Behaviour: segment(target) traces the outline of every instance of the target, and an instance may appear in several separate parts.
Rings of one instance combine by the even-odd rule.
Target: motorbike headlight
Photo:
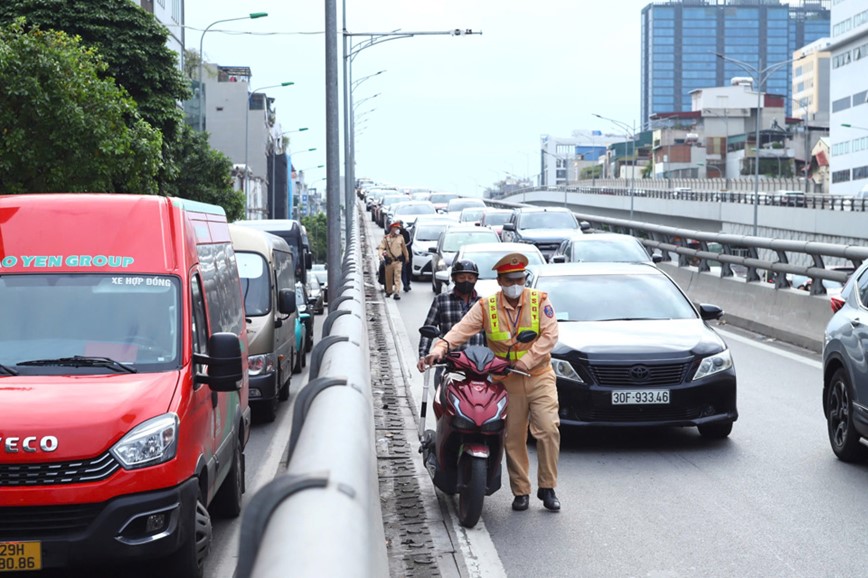
[[[725,370],[730,369],[733,365],[730,351],[727,349],[719,353],[707,357],[702,360],[693,377],[692,380],[700,379]]]
[[[177,439],[179,422],[177,414],[168,413],[143,422],[134,428],[112,447],[110,451],[125,469],[134,469],[163,463],[174,458],[177,450]]]
[[[552,358],[551,364],[556,376],[564,379],[581,383],[585,383],[569,362],[565,360]]]
[[[250,376],[256,376],[273,372],[275,367],[275,353],[270,353],[268,354],[249,356],[248,359],[248,371]]]

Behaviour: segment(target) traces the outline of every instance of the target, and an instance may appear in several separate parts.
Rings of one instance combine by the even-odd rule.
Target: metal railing
[[[831,269],[827,265],[844,263],[855,270],[868,256],[868,247],[756,237],[752,236],[698,231],[575,212],[576,218],[589,223],[594,230],[617,232],[635,236],[646,246],[660,251],[664,261],[670,260],[670,253],[677,255],[678,267],[696,266],[699,272],[707,272],[719,264],[721,277],[733,277],[738,267],[747,282],[770,281],[778,288],[790,287],[786,274],[802,275],[812,279],[810,294],[825,294],[823,279],[845,282],[851,272]],[[515,208],[534,205],[502,201],[486,200],[492,207]]]
[[[243,513],[236,578],[301,577],[388,576],[389,568],[380,503],[374,424],[361,242],[358,219],[352,219],[352,230],[343,259],[339,287],[329,288],[330,312],[323,325],[323,335],[311,352],[308,384],[299,391],[293,404],[293,416],[287,455],[287,469],[255,494]]]

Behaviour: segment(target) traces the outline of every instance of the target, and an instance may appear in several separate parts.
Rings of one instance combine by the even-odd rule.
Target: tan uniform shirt
[[[389,234],[384,237],[378,247],[379,254],[382,256],[384,251],[394,260],[396,260],[403,255],[405,263],[409,262],[409,254],[402,235],[393,235]]]
[[[539,335],[521,359],[532,375],[547,371],[551,362],[551,351],[558,340],[558,324],[552,307],[547,295],[541,302],[539,319],[540,329]],[[480,299],[456,325],[445,335],[443,340],[437,341],[432,349],[432,353],[437,352],[442,354],[447,351],[447,341],[453,348],[462,345],[474,335],[485,329],[485,318],[487,314],[487,299]],[[509,320],[515,318],[518,310],[508,302],[501,292],[497,292],[497,311],[501,320],[512,334],[516,329]],[[529,289],[525,290],[518,305],[526,302]]]

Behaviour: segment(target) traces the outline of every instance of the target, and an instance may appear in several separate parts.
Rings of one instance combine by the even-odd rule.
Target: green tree
[[[166,194],[222,206],[231,222],[245,217],[245,197],[243,191],[235,191],[231,185],[231,175],[232,165],[231,160],[222,153],[209,147],[205,133],[201,133],[186,125],[181,126],[177,138],[172,144],[172,155],[179,160],[179,176],[172,182],[167,185]]]
[[[83,45],[94,48],[102,56],[108,67],[101,72],[102,77],[116,81],[136,102],[140,117],[162,134],[161,162],[157,176],[158,193],[221,204],[229,216],[239,216],[239,205],[243,210],[244,202],[228,185],[232,168],[223,155],[211,149],[206,139],[196,137],[184,122],[184,114],[177,104],[191,97],[190,84],[178,64],[178,55],[167,46],[168,30],[153,17],[130,0],[1,0],[0,5],[0,25],[23,16],[29,26],[60,30],[80,37]],[[59,138],[63,138],[63,123],[52,128]],[[30,139],[43,138],[40,133],[31,132]],[[31,98],[38,99],[39,93],[32,93]]]
[[[147,193],[157,193],[156,176],[160,161],[161,135],[139,116],[135,102],[106,75],[106,64],[93,49],[83,45],[81,41],[62,32],[25,28],[23,18],[0,26],[0,128],[0,193],[108,191]]]
[[[316,214],[302,217],[301,220],[307,231],[309,241],[311,245],[312,258],[314,262],[323,263],[327,261],[328,250],[327,243],[327,221],[326,214],[322,212]]]

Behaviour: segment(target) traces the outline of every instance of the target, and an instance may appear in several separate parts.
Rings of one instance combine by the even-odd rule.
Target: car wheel
[[[291,377],[282,382],[278,390],[278,401],[285,401],[289,399],[290,393]],[[280,373],[278,368],[278,377],[282,379],[282,373]]]
[[[204,501],[201,489],[193,513],[194,518],[193,533],[187,537],[176,552],[164,559],[159,561],[155,570],[155,575],[171,578],[202,578],[204,574],[204,565],[211,546],[213,534],[210,515]]]
[[[733,427],[733,422],[720,422],[716,423],[706,424],[697,426],[700,435],[705,438],[710,439],[724,439],[730,435]]]
[[[301,373],[302,369],[302,360],[304,357],[303,347],[302,350],[295,352],[294,362],[292,368],[292,373],[297,374]]]
[[[840,460],[847,462],[859,461],[865,457],[866,449],[860,442],[860,434],[856,431],[853,419],[853,403],[851,395],[852,390],[846,370],[841,367],[833,375],[828,390],[826,403],[828,436],[833,451]]]
[[[229,472],[218,491],[213,502],[214,511],[220,516],[226,518],[237,518],[241,512],[245,482],[244,478],[245,474],[244,461],[244,457],[240,441],[236,440],[236,446],[233,455],[233,461]]]

